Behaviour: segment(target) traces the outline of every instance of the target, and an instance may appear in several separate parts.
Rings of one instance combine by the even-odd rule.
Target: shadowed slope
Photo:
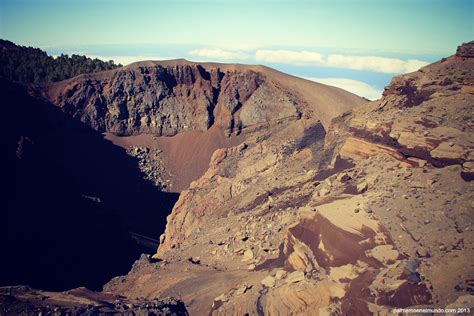
[[[164,226],[166,216],[177,198],[175,194],[162,193],[143,180],[134,160],[120,148],[103,139],[101,135],[81,123],[72,120],[55,107],[27,93],[25,87],[2,80],[0,94],[3,104],[0,110],[4,121],[1,128],[3,153],[1,157],[2,183],[6,204],[1,213],[2,223],[0,240],[3,258],[0,273],[0,284],[26,283],[32,286],[55,290],[81,286],[87,286],[93,289],[100,289],[102,284],[115,275],[126,272],[138,255],[138,251],[130,239],[127,229],[156,238]]]

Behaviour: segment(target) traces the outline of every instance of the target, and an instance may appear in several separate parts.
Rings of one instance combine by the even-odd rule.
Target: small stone
[[[245,143],[241,143],[243,144],[240,144],[237,148],[239,152],[242,152],[249,146]]]
[[[290,273],[287,278],[287,282],[292,283],[296,283],[304,280],[305,278],[305,276],[303,272],[301,271],[295,271],[291,273]]]
[[[432,222],[428,219],[425,219],[424,222],[424,224],[428,224]]]
[[[442,246],[439,246],[439,250],[442,251],[446,251],[447,249],[448,248],[444,245],[440,245]]]
[[[264,278],[261,282],[261,284],[265,286],[265,287],[269,287],[270,288],[275,286],[275,278],[271,276],[268,276]]]
[[[367,182],[364,181],[362,182],[358,184],[357,183],[356,190],[358,194],[364,193],[368,188],[368,186]]]
[[[319,196],[323,197],[329,194],[330,192],[331,191],[327,188],[322,188],[319,192]]]
[[[255,264],[250,264],[247,269],[250,270],[255,270],[256,266]]]
[[[253,259],[254,255],[252,250],[250,249],[248,249],[244,251],[242,261],[251,261],[249,260]]]
[[[275,278],[278,280],[285,278],[288,273],[287,271],[283,270],[278,270],[275,275]]]
[[[360,212],[360,208],[355,208],[354,211],[354,213],[359,213]]]
[[[193,264],[200,264],[200,258],[198,257],[189,257],[188,260],[190,262]]]

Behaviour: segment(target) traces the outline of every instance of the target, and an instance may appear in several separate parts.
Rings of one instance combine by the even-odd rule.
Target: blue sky
[[[359,84],[358,93],[374,99],[394,75],[415,70],[425,64],[453,54],[457,45],[474,39],[474,0],[429,0],[347,0],[343,1],[317,0],[240,0],[153,0],[0,0],[0,37],[24,45],[43,48],[51,54],[78,53],[113,59],[125,63],[141,59],[158,59],[182,57],[200,61],[211,60],[215,61],[265,64],[286,72],[331,84],[345,84],[353,89]]]

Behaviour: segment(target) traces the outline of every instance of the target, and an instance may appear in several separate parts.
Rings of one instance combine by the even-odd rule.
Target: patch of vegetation
[[[93,59],[83,56],[74,54],[70,56],[63,54],[55,58],[38,48],[19,46],[9,41],[0,39],[0,76],[4,77],[10,80],[23,83],[46,83],[64,80],[85,73],[90,73],[113,69],[122,66],[121,64],[115,64],[113,60],[108,61],[104,61],[97,59]]]

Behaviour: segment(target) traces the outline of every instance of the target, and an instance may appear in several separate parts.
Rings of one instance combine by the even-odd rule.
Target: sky
[[[327,84],[339,86],[370,99],[376,99],[394,75],[414,71],[427,64],[454,53],[457,45],[474,39],[474,0],[288,0],[32,0],[0,0],[0,37],[22,45],[42,48],[52,55],[78,53],[126,64],[138,60],[184,58],[195,61],[217,61],[234,63],[263,64],[288,73]]]

